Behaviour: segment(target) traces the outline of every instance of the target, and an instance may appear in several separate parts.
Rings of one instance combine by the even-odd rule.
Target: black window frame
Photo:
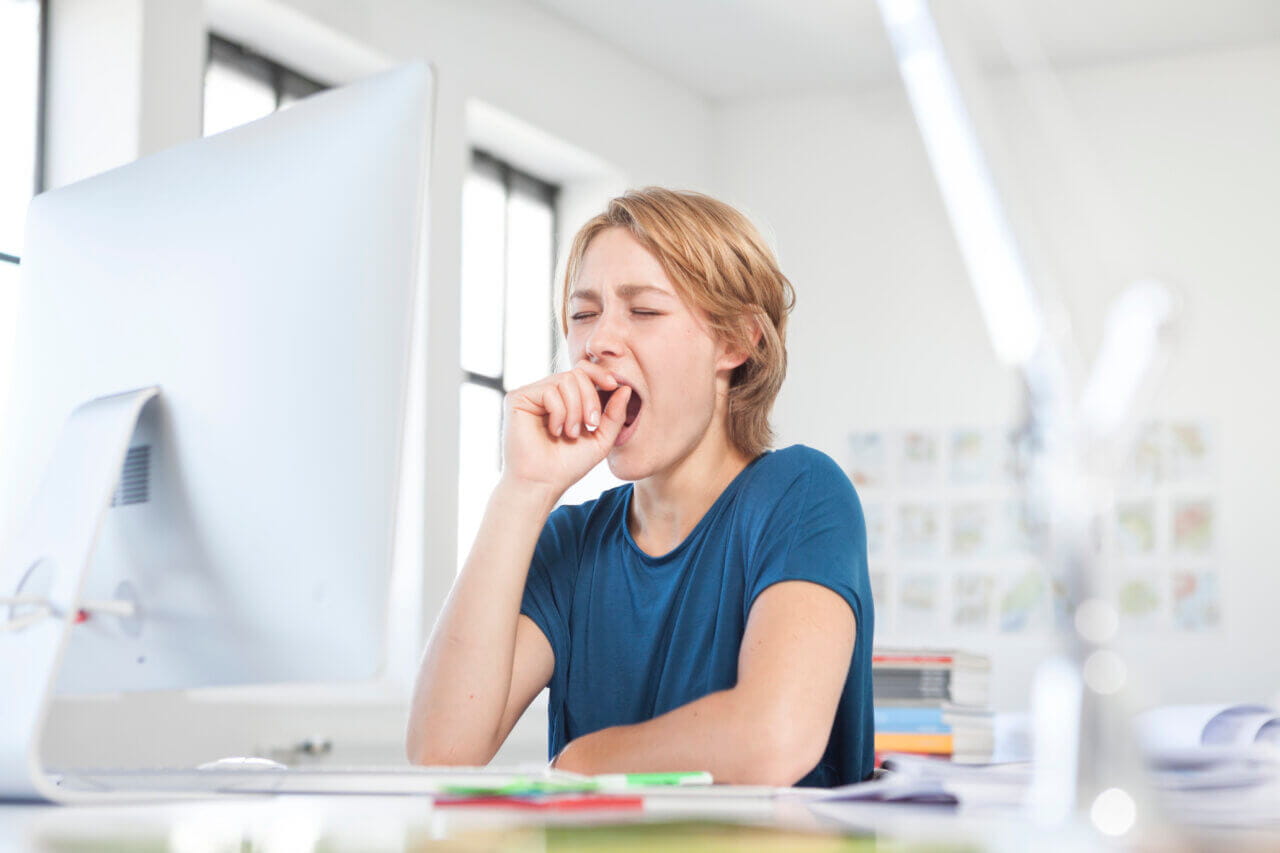
[[[262,83],[270,89],[274,98],[274,110],[280,110],[286,97],[298,99],[332,88],[333,84],[324,82],[290,68],[276,60],[215,32],[208,33],[205,73],[215,61],[232,67],[237,71]],[[204,131],[202,110],[202,136]],[[202,87],[202,99],[205,94]]]
[[[551,212],[551,250],[553,259],[558,257],[558,235],[559,217],[558,204],[560,188],[556,185],[523,170],[481,148],[473,147],[471,153],[471,161],[467,171],[475,170],[477,165],[496,172],[501,181],[505,199],[509,201],[517,183],[523,184],[521,191],[533,188],[540,200],[546,203]],[[501,338],[502,347],[501,368],[496,376],[462,368],[462,384],[475,384],[504,394],[513,389],[507,388],[505,372],[507,340],[504,332]],[[506,248],[504,239],[504,268],[502,303],[502,324],[505,331],[508,282],[505,275],[506,265],[505,260]],[[547,332],[550,337],[551,353],[556,353],[557,333],[555,319],[552,315]],[[504,235],[508,226],[504,219]],[[552,289],[554,295],[554,267]]]

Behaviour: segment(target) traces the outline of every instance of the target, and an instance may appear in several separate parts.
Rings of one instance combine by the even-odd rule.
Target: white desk
[[[434,807],[427,798],[375,796],[264,796],[134,805],[64,807],[20,804],[0,805],[0,850],[75,851],[97,850],[254,851],[401,851],[441,846],[451,850],[569,850],[596,849],[873,850],[889,841],[893,849],[909,850],[918,845],[933,851],[1106,850],[1100,838],[1068,832],[1047,833],[1009,815],[959,815],[947,807],[857,804],[830,805],[812,809],[801,801],[662,798],[648,802],[643,811],[533,812],[471,807]],[[1234,833],[1229,835],[1163,836],[1116,848],[1271,850],[1280,849],[1280,836]]]

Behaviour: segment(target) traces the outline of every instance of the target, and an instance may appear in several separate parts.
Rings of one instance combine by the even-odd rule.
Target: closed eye
[[[664,312],[644,309],[632,309],[631,313],[633,316],[648,317],[655,317],[662,316]],[[596,317],[598,312],[578,312],[569,316],[572,321],[582,321]]]

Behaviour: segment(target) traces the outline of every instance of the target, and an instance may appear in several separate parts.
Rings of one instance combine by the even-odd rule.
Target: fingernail
[[[587,417],[586,423],[588,429],[593,430],[597,428],[599,424],[599,414],[595,412],[590,412]]]

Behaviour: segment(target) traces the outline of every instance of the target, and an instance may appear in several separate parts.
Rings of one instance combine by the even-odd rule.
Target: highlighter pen
[[[603,774],[592,777],[601,790],[621,790],[629,788],[656,786],[676,786],[711,785],[714,781],[710,772],[700,771],[683,771],[679,772],[664,772],[609,774]]]

